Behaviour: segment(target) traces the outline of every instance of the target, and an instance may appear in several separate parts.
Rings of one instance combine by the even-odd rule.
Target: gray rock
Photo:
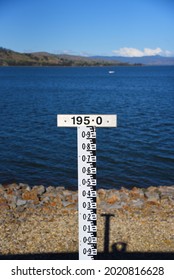
[[[129,200],[129,194],[127,193],[123,193],[123,192],[119,194],[120,196],[120,200],[125,201]]]
[[[160,186],[159,189],[160,194],[161,198],[174,198],[174,186]]]
[[[8,206],[12,209],[15,209],[17,205],[15,204],[17,203],[12,202],[8,204],[10,205]]]
[[[72,200],[73,202],[77,202],[78,200],[78,193],[76,193],[72,195]]]
[[[54,193],[56,188],[51,186],[50,186],[46,188],[46,192],[53,192]]]
[[[100,204],[100,209],[104,210],[105,212],[108,208],[108,204],[104,201],[101,201]]]
[[[10,189],[15,190],[13,189],[19,190],[20,188],[20,186],[18,184],[14,183],[8,185],[8,189]]]
[[[17,199],[18,196],[14,195],[9,195],[6,193],[4,193],[5,200],[6,198],[7,200],[8,201],[14,203],[16,203]]]
[[[43,198],[40,204],[42,204],[46,203],[50,201],[50,197],[47,196]]]
[[[106,190],[104,189],[98,189],[97,192],[97,196],[98,194],[99,198],[103,200],[105,198],[106,194]]]
[[[22,206],[26,204],[28,202],[26,200],[18,199],[17,200],[16,205],[18,206]]]
[[[21,183],[19,183],[20,188],[22,188],[24,190],[31,191],[31,187],[27,184]]]
[[[65,197],[68,196],[72,195],[72,192],[68,190],[64,190],[62,193]]]
[[[64,207],[68,207],[66,206],[72,205],[72,203],[67,201],[62,201],[63,208]]]
[[[4,193],[4,188],[1,184],[0,186],[0,195],[3,195]]]
[[[40,196],[44,193],[45,193],[46,190],[44,186],[42,185],[38,186],[34,186],[32,189],[36,190],[38,195]]]
[[[139,199],[135,200],[132,200],[131,202],[131,206],[135,207],[139,207],[138,208],[143,206],[144,205],[144,201],[143,201]]]
[[[144,198],[144,191],[142,189],[138,189],[138,191],[139,197]]]
[[[60,192],[65,190],[65,187],[63,186],[59,186],[54,189],[58,192]]]
[[[127,204],[124,202],[117,202],[115,203],[108,208],[111,209],[120,209]]]
[[[149,191],[145,192],[145,196],[148,200],[149,201],[159,200],[160,198],[160,196],[158,192],[154,192]]]
[[[25,207],[23,206],[18,206],[17,208],[17,212],[22,213],[24,210],[25,212]]]

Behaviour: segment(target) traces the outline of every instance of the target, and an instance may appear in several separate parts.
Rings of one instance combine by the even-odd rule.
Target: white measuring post
[[[77,146],[78,166],[78,198],[79,232],[79,260],[92,260],[96,259],[97,255],[97,220],[96,189],[97,182],[96,173],[96,127],[117,127],[117,115],[74,115],[70,114],[68,115],[57,115],[57,126],[62,127],[77,127],[77,140],[78,148]]]

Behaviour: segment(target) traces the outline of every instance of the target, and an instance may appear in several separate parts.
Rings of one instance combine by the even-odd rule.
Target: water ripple
[[[174,182],[174,155],[173,150],[174,118],[173,114],[174,96],[174,67],[116,67],[114,76],[108,75],[109,68],[37,68],[29,67],[21,68],[10,67],[6,68],[0,67],[0,96],[1,100],[0,107],[1,112],[0,125],[0,174],[1,182],[26,182],[30,184],[59,185],[77,188],[77,162],[76,143],[77,137],[76,129],[64,128],[57,128],[56,121],[56,114],[93,114],[118,114],[118,127],[97,129],[97,168],[98,187],[113,187],[128,186],[170,185]]]

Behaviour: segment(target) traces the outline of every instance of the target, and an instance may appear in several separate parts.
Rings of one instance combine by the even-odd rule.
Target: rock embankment
[[[45,188],[43,185],[31,187],[26,184],[14,184],[0,185],[0,254],[38,253],[49,252],[74,252],[78,251],[78,191],[67,190],[63,187],[49,187]],[[108,189],[98,189],[97,194],[97,222],[98,250],[102,252],[104,248],[105,232],[105,214],[110,215],[109,242],[108,246],[110,251],[113,244],[118,242],[122,242],[126,244],[126,250],[131,252],[136,251],[160,252],[158,251],[169,252],[174,251],[174,186],[165,186],[153,187],[153,186],[146,189],[133,187],[132,189],[121,188],[120,190]]]
[[[51,208],[55,208],[67,210],[77,210],[78,195],[77,191],[68,190],[61,186],[56,187],[50,186],[46,188],[42,185],[30,187],[29,185],[21,183],[19,184],[13,183],[15,184],[0,185],[0,204],[1,210],[5,208],[8,209],[16,209],[20,211],[24,210],[27,208],[34,208],[32,209],[41,208],[44,210]],[[146,189],[138,188],[135,187],[130,190],[122,187],[120,190],[110,189],[99,189],[97,192],[97,206],[103,210],[126,209],[128,210],[129,207],[137,208],[141,208],[148,205],[155,206],[153,205],[159,206],[167,202],[167,203],[174,204],[174,186],[167,186],[153,187],[153,186]]]

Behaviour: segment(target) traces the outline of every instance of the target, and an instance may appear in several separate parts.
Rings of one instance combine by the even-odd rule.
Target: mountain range
[[[152,65],[174,65],[174,57],[165,57],[158,55],[154,55],[156,56],[150,56],[134,57],[130,57],[112,56],[93,56],[92,58],[100,59],[101,58],[107,61],[114,61],[114,60],[125,63],[131,64],[135,64]]]
[[[0,47],[0,66],[122,66],[157,65],[174,65],[174,57],[163,57],[158,55],[156,56],[131,57],[111,56],[92,56],[88,57],[71,55],[59,54],[53,54],[46,52],[40,52],[22,53]]]

